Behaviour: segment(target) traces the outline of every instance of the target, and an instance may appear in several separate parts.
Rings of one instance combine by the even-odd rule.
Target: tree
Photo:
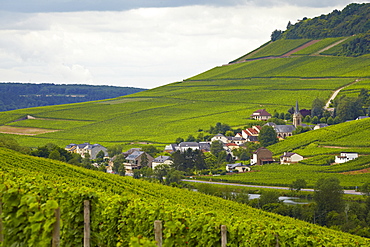
[[[140,164],[142,167],[146,167],[148,165],[149,161],[146,153],[145,152],[141,155],[141,159]]]
[[[53,151],[49,153],[48,158],[51,159],[57,160],[61,160],[61,157],[59,152],[57,151],[59,150],[54,149]]]
[[[283,32],[280,30],[274,30],[271,35],[271,41],[275,41],[281,38]]]
[[[292,113],[291,115],[288,111],[285,115],[285,119],[284,117],[285,120],[290,120],[292,117]]]
[[[279,118],[284,120],[285,118],[285,114],[283,112],[279,114]]]
[[[144,152],[152,156],[152,157],[156,157],[154,156],[159,153],[162,150],[158,150],[155,146],[151,145],[146,145],[148,146],[144,146],[140,149]]]
[[[360,190],[364,195],[369,196],[370,196],[370,184],[367,182],[365,183],[360,187]]]
[[[345,97],[341,97],[337,103],[336,106],[336,114],[342,122],[343,122],[347,120],[352,120],[358,117],[362,111],[362,103],[361,98]]]
[[[311,115],[312,117],[317,116],[319,119],[322,116],[323,112],[323,108],[325,105],[324,101],[320,100],[322,99],[317,98],[312,102]]]
[[[323,118],[320,118],[320,123],[326,123],[327,121],[325,117],[321,117]]]
[[[278,142],[277,134],[275,130],[270,126],[266,125],[264,125],[261,130],[259,134],[259,135],[258,139],[261,144],[261,145],[265,147],[273,144]]]
[[[232,136],[231,137],[235,135],[234,132],[235,131],[233,131],[229,130],[231,131],[226,131],[225,134],[225,136],[230,136],[228,137]]]
[[[327,118],[327,124],[329,125],[333,125],[334,124],[334,120],[331,116]]]
[[[294,114],[295,110],[293,106],[288,109],[288,113],[292,114],[290,115]]]
[[[322,225],[326,225],[326,217],[329,212],[334,211],[338,213],[342,212],[344,206],[343,193],[343,189],[340,185],[339,179],[334,177],[328,178],[322,178],[317,181],[314,193],[314,199],[317,204],[318,215],[317,215],[319,223]]]
[[[307,186],[307,182],[303,179],[298,179],[294,181],[293,182],[290,187],[291,190],[296,190],[298,192],[303,188]]]
[[[267,190],[262,192],[260,197],[259,199],[260,207],[262,207],[267,204],[275,203],[279,203],[279,193],[275,191],[274,191]]]
[[[113,165],[112,169],[115,173],[120,174],[121,171],[122,173],[122,170],[125,170],[123,163],[125,162],[125,158],[123,154],[118,154],[120,155],[115,156],[113,163]]]
[[[194,136],[193,135],[189,135],[186,141],[187,142],[195,142],[196,140]]]
[[[223,144],[223,143],[217,140],[215,142],[214,140],[211,144],[211,153],[217,157],[218,157],[219,153],[222,151],[224,151]]]
[[[339,117],[337,115],[333,120],[334,124],[338,124],[342,122],[341,121]]]
[[[311,122],[312,123],[314,124],[318,124],[319,122],[319,120],[317,116],[313,116],[315,117],[312,117]]]
[[[310,123],[311,121],[311,117],[308,115],[306,115],[303,120],[303,122]]]
[[[185,141],[184,140],[184,139],[180,137],[178,137],[175,142],[177,144],[178,144]]]
[[[109,158],[110,157],[115,157],[113,156],[118,155],[122,153],[123,147],[122,145],[113,145],[115,146],[111,146],[107,148]]]

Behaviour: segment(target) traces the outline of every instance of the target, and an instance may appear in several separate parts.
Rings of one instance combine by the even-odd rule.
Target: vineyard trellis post
[[[226,225],[221,225],[221,247],[226,247],[227,245],[227,229]]]
[[[84,247],[90,247],[90,201],[88,200],[84,200]]]
[[[2,200],[0,197],[0,243],[3,243],[4,240],[3,229],[2,213],[2,209],[3,203],[2,205]]]
[[[55,214],[56,222],[54,224],[53,229],[52,246],[53,247],[59,247],[60,245],[60,216],[61,216],[60,212],[60,208],[56,208],[58,209],[55,209]]]
[[[155,240],[157,244],[158,247],[162,247],[162,222],[160,220],[156,220],[155,222],[154,220],[154,226]]]

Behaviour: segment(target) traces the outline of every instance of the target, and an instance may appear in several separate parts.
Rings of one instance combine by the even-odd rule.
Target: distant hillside
[[[274,41],[281,39],[320,39],[332,37],[340,37],[356,35],[356,38],[352,39],[349,43],[343,44],[340,51],[333,55],[349,56],[358,56],[370,53],[370,3],[359,4],[353,3],[345,7],[342,11],[336,10],[327,15],[323,15],[310,19],[306,17],[294,24],[288,23],[287,30],[283,31],[279,30],[274,31],[271,36],[271,40]]]
[[[370,60],[368,56],[349,57],[333,56],[339,47],[357,37],[348,36],[344,37],[319,39],[281,39],[265,44],[259,49],[237,59],[230,64],[216,67],[186,80],[130,95],[97,102],[93,101],[82,103],[22,109],[0,113],[0,133],[11,135],[23,145],[35,147],[51,142],[61,146],[73,143],[91,142],[109,146],[120,143],[129,146],[135,146],[145,143],[152,143],[163,147],[181,137],[185,139],[190,135],[201,139],[210,134],[205,131],[220,121],[236,128],[254,123],[248,118],[256,109],[265,109],[270,113],[287,111],[298,100],[301,108],[310,109],[314,99],[319,98],[326,102],[336,89],[351,84],[357,94],[362,88],[370,90]],[[22,121],[14,121],[25,117],[30,114],[33,118]]]
[[[5,111],[32,107],[65,104],[99,100],[118,97],[143,91],[145,90],[140,88],[126,87],[104,86],[82,85],[76,85],[41,84],[19,83],[0,83],[0,111]]]

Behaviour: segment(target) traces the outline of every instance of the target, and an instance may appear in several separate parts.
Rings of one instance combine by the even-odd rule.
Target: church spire
[[[293,115],[293,124],[295,127],[303,125],[302,124],[302,116],[300,112],[299,111],[298,101],[297,99],[296,104],[295,111]]]
[[[295,114],[296,114],[300,113],[299,112],[298,100],[296,101]]]

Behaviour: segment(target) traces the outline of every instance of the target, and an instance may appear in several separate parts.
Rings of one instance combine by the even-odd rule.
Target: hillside
[[[160,219],[163,223],[163,234],[164,246],[219,246],[221,241],[220,232],[220,225],[227,225],[227,242],[232,246],[274,246],[278,243],[288,246],[306,246],[310,245],[331,246],[364,246],[369,245],[369,240],[300,221],[255,209],[245,205],[192,191],[184,190],[126,177],[88,170],[63,163],[24,155],[5,149],[0,149],[0,174],[2,181],[0,188],[2,203],[2,211],[4,238],[3,246],[27,244],[29,246],[50,246],[55,220],[55,209],[60,208],[62,224],[60,234],[60,246],[70,245],[81,246],[84,234],[84,200],[91,201],[91,246],[126,246],[138,236],[144,237],[154,242],[153,222]]]
[[[319,98],[326,102],[335,90],[349,84],[355,88],[358,82],[362,88],[370,89],[370,59],[366,55],[354,57],[334,56],[335,49],[352,40],[354,37],[339,37],[319,39],[281,39],[268,43],[227,65],[219,66],[185,80],[131,95],[104,100],[82,103],[22,109],[0,113],[0,133],[12,135],[23,145],[35,147],[51,142],[61,146],[71,143],[83,143],[87,141],[108,146],[120,143],[128,146],[140,143],[152,143],[162,147],[166,144],[172,143],[179,137],[186,138],[190,135],[207,134],[205,130],[219,122],[225,123],[233,127],[242,127],[253,121],[249,119],[252,112],[263,107],[269,112],[279,112],[286,111],[298,100],[301,108],[310,109],[314,99]],[[28,115],[32,116],[30,120],[16,121],[24,118]]]
[[[41,106],[66,104],[73,103],[107,99],[131,94],[142,91],[145,89],[129,87],[102,86],[82,85],[68,85],[48,84],[44,83],[40,84],[26,83],[0,83],[0,111],[5,111],[26,108]]]

